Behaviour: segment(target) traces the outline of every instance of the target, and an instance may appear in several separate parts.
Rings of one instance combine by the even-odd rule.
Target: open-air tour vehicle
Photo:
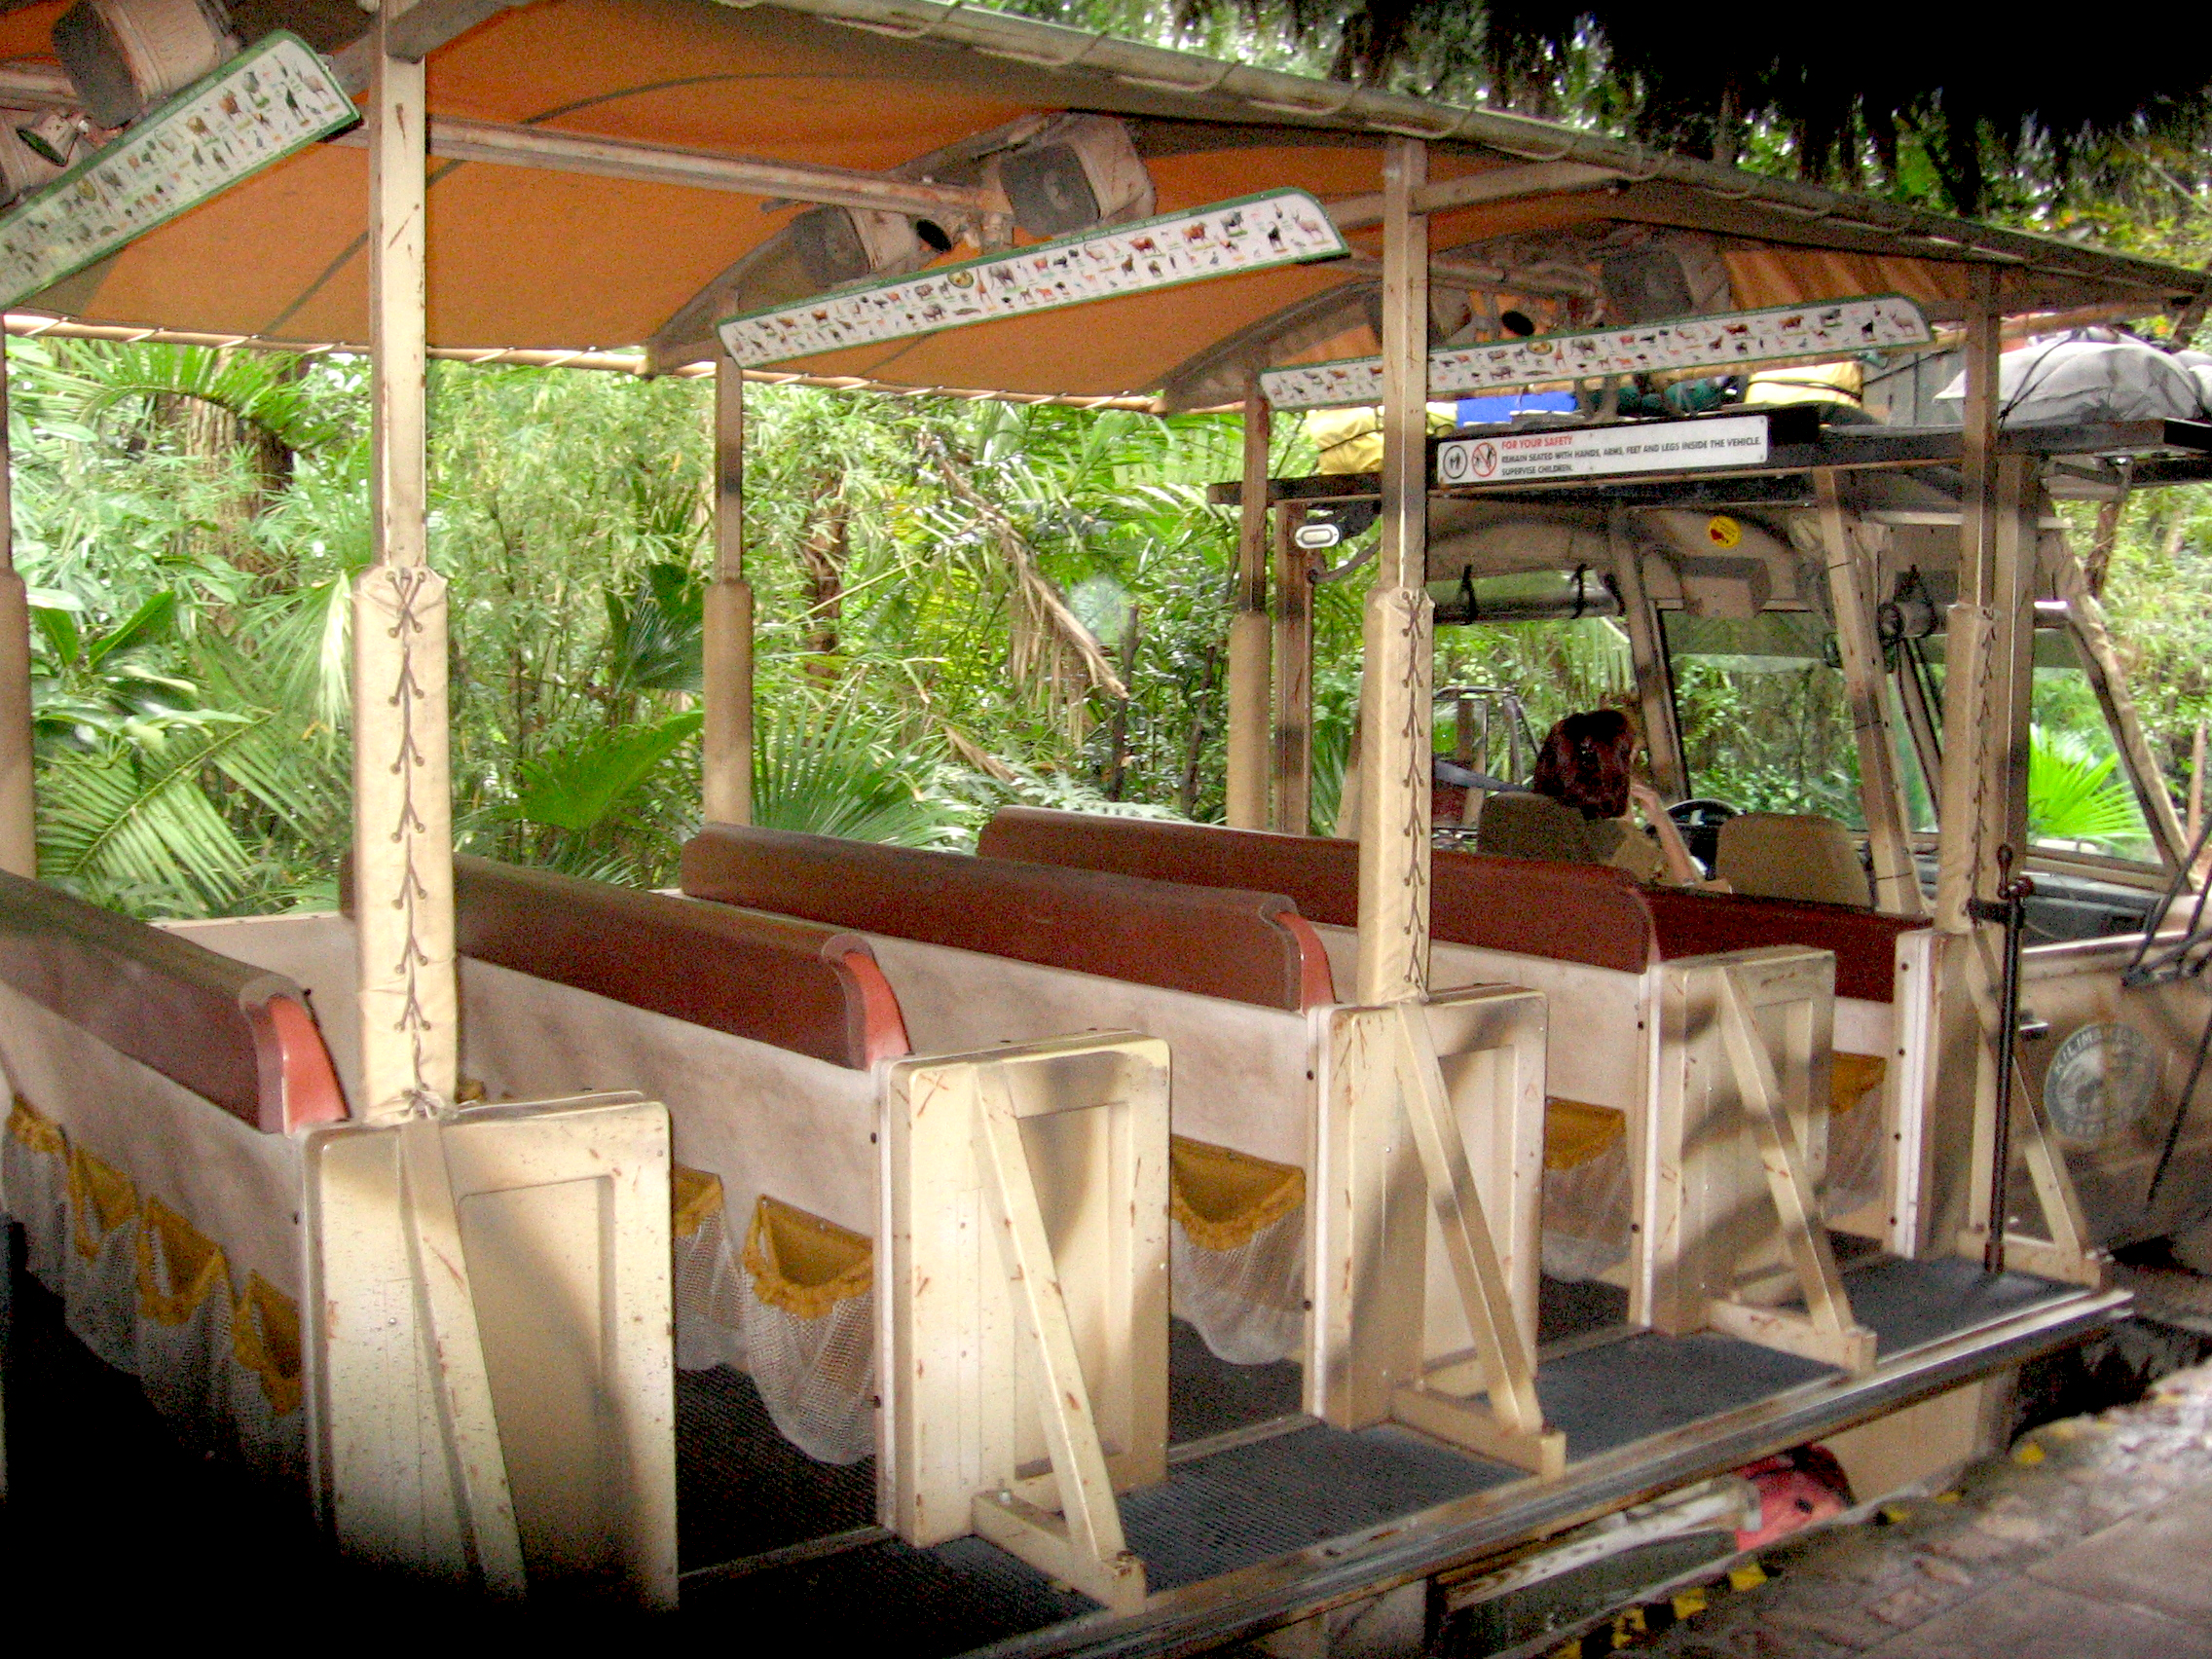
[[[2180,1229],[2206,1195],[2205,1123],[2189,1105],[2205,1019],[2182,840],[2046,493],[2195,477],[2212,430],[2185,420],[2002,424],[2000,330],[2049,313],[2198,317],[2200,276],[1498,116],[1197,58],[923,0],[438,0],[240,5],[228,38],[195,0],[94,0],[0,16],[0,93],[70,166],[0,219],[8,300],[64,329],[372,355],[376,559],[354,596],[355,832],[344,913],[141,925],[35,882],[22,582],[0,580],[0,994],[7,1206],[74,1330],[197,1442],[227,1444],[304,1493],[338,1552],[510,1597],[594,1585],[646,1604],[784,1609],[824,1597],[913,1650],[1177,1651],[1352,1616],[1411,1630],[1574,1562],[1653,1540],[1732,1549],[1742,1464],[1821,1438],[1883,1491],[1971,1454],[2004,1376],[2125,1315],[2097,1245]],[[745,377],[1190,407],[1243,402],[1248,431],[1231,662],[1229,828],[1005,810],[967,858],[749,828],[752,594],[743,570]],[[424,356],[543,361],[644,342],[645,369],[716,376],[719,523],[706,615],[705,801],[678,894],[645,894],[453,856],[447,805],[444,586],[424,557]],[[1679,621],[1834,639],[1857,742],[1870,888],[1797,897],[1646,888],[1604,866],[1431,846],[1431,617],[1557,610],[1563,582],[1627,627],[1659,785],[1688,794],[1668,673]],[[1947,428],[1825,425],[1797,408],[1426,436],[1430,395],[1927,350],[1936,324],[1961,331],[1964,421]],[[2046,615],[2073,632],[2143,805],[2151,866],[2028,847],[2031,692]],[[1379,513],[1353,837],[1309,836],[1311,522],[1363,498]],[[1270,405],[1378,404],[1378,474],[1270,480]],[[2125,924],[2021,950],[2023,862],[2058,898]],[[1783,826],[1779,868],[1860,869],[1842,830]],[[1907,803],[1906,773],[1940,809],[1936,840]]]

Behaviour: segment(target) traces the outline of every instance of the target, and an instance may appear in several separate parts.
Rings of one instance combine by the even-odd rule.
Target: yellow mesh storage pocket
[[[1888,1067],[1883,1057],[1837,1051],[1831,1057],[1826,1170],[1823,1193],[1824,1212],[1830,1218],[1845,1216],[1882,1198],[1887,1117],[1881,1107]]]
[[[1305,1171],[1232,1149],[1177,1136],[1170,1138],[1170,1253],[1172,1310],[1195,1328],[1215,1356],[1235,1364],[1270,1363],[1295,1355],[1302,1346],[1305,1319]]]
[[[738,1274],[732,1256],[723,1188],[719,1176],[676,1164],[671,1170],[673,1274],[676,1314],[676,1363],[681,1370],[704,1370],[719,1364],[744,1365],[743,1309]]]
[[[233,1307],[225,1253],[156,1195],[145,1200],[135,1240],[138,1309],[135,1338],[136,1369],[146,1395],[187,1444],[203,1450],[216,1447],[228,1411],[229,1372],[235,1345],[232,1330]]]
[[[301,1323],[297,1304],[255,1272],[250,1272],[233,1309],[229,1400],[231,1420],[240,1457],[253,1470],[272,1481],[295,1485],[305,1480],[305,1413],[301,1410],[303,1370]]]
[[[67,1145],[62,1129],[17,1095],[0,1141],[0,1206],[25,1230],[27,1271],[56,1296],[65,1294],[64,1253],[69,1247]]]
[[[129,1176],[72,1144],[67,1161],[70,1247],[63,1251],[63,1301],[67,1327],[106,1364],[134,1375],[137,1306],[136,1235],[139,1198]]]
[[[757,1200],[741,1260],[740,1302],[746,1363],[770,1417],[784,1436],[819,1461],[851,1464],[874,1450],[873,1397],[875,1373],[871,1241],[863,1235],[764,1195]]]
[[[296,1304],[254,1271],[237,1302],[233,1352],[237,1364],[252,1377],[270,1411],[283,1417],[299,1409],[302,1392],[302,1350],[300,1319]]]
[[[1556,1096],[1546,1101],[1541,1252],[1543,1272],[1556,1279],[1577,1281],[1597,1278],[1628,1256],[1631,1198],[1625,1115],[1617,1110]]]

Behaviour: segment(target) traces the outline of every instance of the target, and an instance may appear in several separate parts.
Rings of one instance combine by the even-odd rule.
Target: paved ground
[[[1835,1530],[1767,1553],[1756,1570],[1675,1602],[1685,1616],[1652,1639],[1625,1630],[1565,1650],[1582,1654],[1620,1645],[1685,1659],[2212,1659],[2212,1364],[2168,1377],[2140,1404],[2045,1425],[2015,1443],[2008,1455],[1972,1467],[1953,1493],[1891,1505],[1871,1524]]]

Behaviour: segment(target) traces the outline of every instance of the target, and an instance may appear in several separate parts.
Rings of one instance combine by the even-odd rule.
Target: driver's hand
[[[1629,786],[1631,802],[1648,815],[1655,815],[1665,811],[1664,804],[1654,788],[1646,782],[1632,779]]]

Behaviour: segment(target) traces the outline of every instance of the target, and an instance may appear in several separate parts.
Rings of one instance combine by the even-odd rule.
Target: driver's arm
[[[1631,780],[1630,800],[1640,810],[1655,831],[1671,881],[1681,886],[1701,886],[1705,884],[1704,873],[1689,853],[1677,825],[1654,789],[1642,780]]]

